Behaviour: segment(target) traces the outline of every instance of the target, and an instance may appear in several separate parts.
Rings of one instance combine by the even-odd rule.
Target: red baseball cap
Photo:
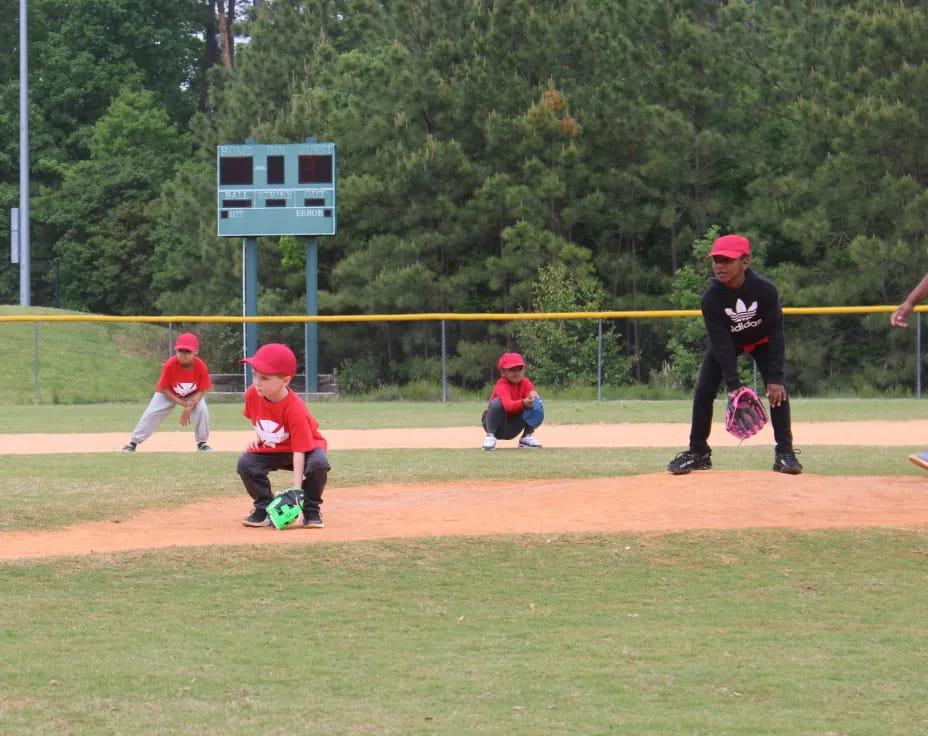
[[[498,362],[498,369],[510,369],[518,367],[525,367],[525,362],[519,353],[504,353],[500,358]]]
[[[247,363],[260,373],[272,375],[284,375],[292,378],[296,373],[297,367],[297,361],[293,352],[288,346],[278,343],[270,343],[262,346],[257,350],[254,356],[240,360],[239,363]]]
[[[738,258],[751,253],[749,240],[743,236],[735,234],[730,234],[718,238],[714,241],[712,249],[707,258],[710,258],[717,255],[729,258]]]
[[[175,350],[179,349],[194,352],[198,351],[199,347],[199,342],[197,337],[191,333],[181,333],[176,339],[174,345]]]

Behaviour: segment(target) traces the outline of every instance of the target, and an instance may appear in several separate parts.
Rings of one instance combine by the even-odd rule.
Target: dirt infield
[[[662,447],[684,449],[688,438],[688,425],[657,423],[627,423],[620,424],[545,425],[538,436],[548,447]],[[902,446],[928,442],[928,420],[897,422],[821,422],[793,424],[798,446],[839,445]],[[476,427],[451,427],[447,428],[344,430],[323,429],[330,447],[337,450],[419,448],[478,448],[483,435]],[[129,437],[124,433],[42,435],[34,434],[0,435],[0,447],[4,454],[86,453],[119,451]],[[191,450],[194,445],[192,433],[182,431],[158,431],[140,447],[139,452],[182,452]],[[253,431],[212,432],[209,444],[217,451],[241,452],[253,435]],[[738,446],[739,442],[725,432],[721,424],[712,429],[712,444],[714,448]],[[768,426],[756,436],[743,442],[744,446],[773,446],[772,428]],[[500,447],[513,446],[514,442],[501,442]]]
[[[241,497],[208,499],[178,509],[146,512],[144,517],[80,524],[45,532],[7,532],[0,535],[0,560],[91,554],[180,546],[241,545],[454,535],[583,532],[654,531],[763,527],[819,528],[877,526],[914,527],[928,524],[928,476],[825,477],[811,473],[786,477],[766,469],[748,472],[714,470],[675,477],[663,472],[632,477],[493,482],[455,481],[407,485],[384,484],[361,487],[332,487],[326,491],[325,530],[245,528],[239,522],[247,505]],[[668,447],[669,455],[685,446],[686,425],[628,424],[616,425],[546,426],[539,436],[549,447]],[[793,431],[805,449],[817,445],[912,445],[928,439],[928,422],[820,423],[797,425]],[[482,437],[473,427],[413,430],[328,430],[326,435],[333,449],[426,447],[437,448],[477,447]],[[53,447],[55,453],[118,452],[126,435],[60,435],[2,435],[0,441],[4,454],[28,453]],[[193,436],[187,432],[158,432],[138,451],[191,452]],[[210,442],[216,451],[241,451],[252,434],[248,432],[213,433]],[[719,448],[738,444],[718,427],[714,427],[713,446]],[[772,445],[769,427],[744,445]],[[516,443],[501,442],[500,453]]]

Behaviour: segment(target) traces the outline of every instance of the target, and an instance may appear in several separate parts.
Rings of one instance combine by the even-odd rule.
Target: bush
[[[340,365],[338,375],[339,392],[347,395],[367,393],[380,385],[378,370],[376,362],[368,356],[357,359],[345,359]]]

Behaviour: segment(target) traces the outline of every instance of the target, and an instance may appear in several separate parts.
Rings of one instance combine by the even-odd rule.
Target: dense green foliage
[[[241,313],[241,243],[215,236],[215,146],[253,138],[263,143],[303,141],[308,135],[338,143],[339,232],[320,243],[319,304],[322,313],[498,312],[539,311],[552,295],[543,278],[552,266],[562,267],[577,291],[567,297],[577,310],[595,302],[605,309],[661,309],[682,305],[707,284],[700,249],[712,232],[739,231],[753,239],[756,268],[777,280],[785,306],[897,304],[927,268],[928,172],[928,11],[921,2],[786,0],[763,2],[693,0],[455,0],[267,0],[241,17],[234,67],[206,52],[216,26],[214,0],[144,3],[134,0],[32,0],[34,301],[105,313]],[[862,319],[787,319],[789,377],[794,388],[810,394],[839,383],[849,390],[899,391],[915,374],[911,331],[889,331],[885,315]],[[340,368],[361,386],[434,379],[439,370],[435,326],[427,323],[361,324],[321,335],[320,369]],[[608,380],[690,385],[703,346],[699,335],[673,321],[640,321],[607,326]],[[551,334],[557,350],[516,322],[460,322],[448,330],[451,378],[471,389],[492,379],[495,354],[518,348],[548,373],[569,334]],[[260,238],[260,314],[305,313],[305,278],[295,243]],[[0,219],[17,200],[16,54],[0,55]],[[0,302],[15,302],[18,275],[9,264],[0,270]],[[590,322],[571,353],[582,359],[597,328]],[[0,37],[5,48],[17,49],[16,28],[9,23]],[[234,347],[237,333],[231,328],[213,338]],[[16,16],[13,0],[0,0],[8,18]],[[575,373],[597,370],[588,360]]]

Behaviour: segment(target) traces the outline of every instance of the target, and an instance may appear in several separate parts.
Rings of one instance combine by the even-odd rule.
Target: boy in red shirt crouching
[[[533,384],[524,374],[525,362],[519,353],[504,353],[500,358],[497,366],[501,375],[490,396],[488,406],[483,414],[481,422],[486,433],[482,449],[488,451],[495,449],[498,439],[514,439],[521,431],[518,447],[524,449],[541,449],[543,445],[534,438],[534,431],[544,420],[544,411],[542,401]]]
[[[176,339],[174,345],[174,355],[163,363],[155,393],[132,433],[129,442],[122,448],[122,452],[135,452],[138,445],[149,438],[176,406],[181,406],[180,426],[186,426],[192,423],[194,427],[194,435],[198,451],[207,452],[211,450],[208,443],[210,428],[210,417],[204,395],[212,386],[208,369],[204,361],[198,357],[199,340],[193,333],[182,333]]]
[[[241,522],[246,527],[272,526],[266,509],[274,498],[268,476],[271,471],[282,469],[292,470],[292,489],[301,488],[303,492],[303,528],[324,528],[320,508],[330,466],[327,454],[327,442],[318,430],[319,424],[309,411],[301,397],[288,386],[297,370],[296,356],[288,346],[277,343],[269,343],[259,348],[253,357],[238,361],[252,366],[253,381],[245,393],[243,414],[252,421],[257,436],[238,460],[237,470],[254,504],[253,512]]]

